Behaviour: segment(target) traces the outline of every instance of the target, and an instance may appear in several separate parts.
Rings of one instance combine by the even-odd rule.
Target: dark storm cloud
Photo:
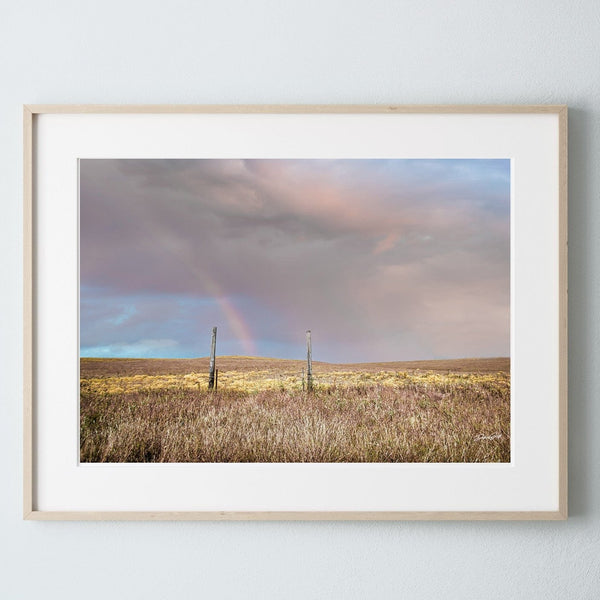
[[[172,354],[195,355],[207,353],[198,341],[214,322],[223,331],[222,353],[248,353],[251,347],[261,354],[300,355],[303,330],[313,328],[318,358],[331,361],[384,360],[436,357],[508,355],[509,345],[509,161],[503,160],[84,160],[80,161],[82,322],[82,347],[117,352],[115,344],[129,345],[136,352],[145,342],[151,354],[161,355],[151,340],[161,340]]]

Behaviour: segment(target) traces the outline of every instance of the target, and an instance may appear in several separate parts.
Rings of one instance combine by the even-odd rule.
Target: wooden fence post
[[[313,389],[312,366],[312,352],[311,335],[311,331],[307,330],[306,334],[307,348],[307,391],[311,392]]]
[[[215,363],[216,343],[217,327],[213,327],[212,329],[211,350],[209,368],[209,374],[208,389],[210,390],[214,389],[215,385]]]
[[[218,376],[219,370],[217,369],[219,368],[215,369],[215,381],[214,386],[215,392],[218,388]]]

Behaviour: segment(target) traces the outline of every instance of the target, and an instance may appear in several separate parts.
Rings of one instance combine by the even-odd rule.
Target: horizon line
[[[411,362],[428,362],[445,361],[478,360],[511,359],[510,355],[506,356],[474,356],[447,358],[426,358],[387,360],[353,361],[355,362],[336,362],[321,360],[314,360],[315,363],[342,364],[384,363]],[[145,357],[141,356],[137,357],[107,356],[79,356],[80,360],[181,360],[185,361],[198,360],[210,360],[210,356],[189,357]],[[266,356],[234,355],[216,355],[216,358],[234,358],[264,360],[289,361],[306,362],[306,358],[282,358]]]

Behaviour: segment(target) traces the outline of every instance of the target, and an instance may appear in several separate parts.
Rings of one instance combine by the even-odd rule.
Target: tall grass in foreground
[[[188,386],[134,388],[128,391],[111,392],[82,379],[80,425],[81,461],[88,462],[510,462],[510,383],[508,374],[489,375],[414,377],[404,374],[395,385],[385,385],[369,381],[355,385],[329,385],[319,387],[311,394],[294,389],[270,389],[254,392],[227,390],[212,392]]]

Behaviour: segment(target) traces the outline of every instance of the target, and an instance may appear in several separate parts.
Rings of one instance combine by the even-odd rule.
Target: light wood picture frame
[[[31,520],[559,520],[567,518],[567,107],[563,105],[244,105],[24,105],[24,226],[23,481],[23,518]],[[503,159],[510,162],[510,461],[506,463],[358,464],[245,464],[80,464],[79,459],[79,165],[80,159],[235,158]]]

